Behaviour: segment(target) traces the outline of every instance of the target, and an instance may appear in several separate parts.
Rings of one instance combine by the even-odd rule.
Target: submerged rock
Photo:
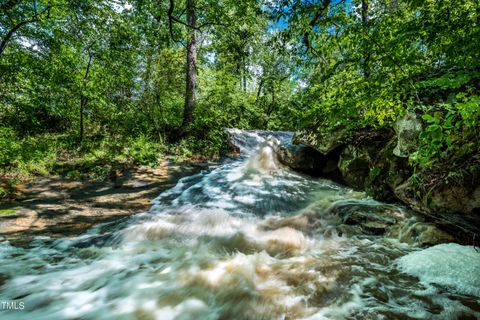
[[[441,230],[433,224],[423,224],[420,230],[418,238],[417,237],[416,242],[422,246],[429,246],[442,243],[446,243],[454,241],[453,236]]]
[[[423,247],[454,241],[454,237],[448,233],[440,229],[434,224],[426,221],[420,216],[412,211],[393,205],[384,204],[371,200],[366,202],[364,199],[360,201],[351,200],[347,201],[338,201],[333,204],[328,213],[340,219],[338,231],[351,235],[363,235],[384,236],[397,239],[401,242],[417,245]]]
[[[395,238],[402,242],[410,244],[417,244],[423,247],[444,243],[446,243],[454,241],[454,237],[446,232],[439,229],[438,227],[431,223],[418,221],[414,216],[392,227],[388,232],[387,236]]]
[[[359,226],[364,233],[374,235],[383,235],[388,231],[390,227],[405,219],[405,213],[401,211],[396,207],[389,205],[385,205],[374,202],[371,205],[363,202],[349,201],[339,201],[330,209],[330,213],[341,217],[343,223],[347,225],[352,225]]]

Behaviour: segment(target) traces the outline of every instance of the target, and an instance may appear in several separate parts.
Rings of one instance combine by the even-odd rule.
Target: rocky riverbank
[[[77,180],[59,176],[52,176],[36,180],[22,186],[20,196],[14,201],[0,205],[0,236],[15,241],[29,241],[30,237],[45,235],[52,236],[74,236],[99,223],[115,220],[148,210],[151,206],[150,202],[163,191],[174,186],[181,177],[195,173],[205,166],[200,164],[190,165],[184,164],[180,165],[163,161],[160,165],[154,168],[141,166],[128,169],[112,179],[105,181]]]
[[[408,158],[415,152],[422,123],[411,113],[397,120],[395,130],[387,129],[367,129],[351,134],[339,127],[334,134],[328,134],[321,128],[303,131],[295,134],[292,145],[283,146],[278,152],[282,163],[294,169],[318,176],[327,177],[357,190],[364,191],[377,200],[399,202],[424,215],[427,220],[433,222],[442,229],[454,235],[458,242],[469,244],[479,244],[480,225],[480,155],[467,159],[461,167],[454,168],[448,163],[437,165],[428,170],[415,167]]]

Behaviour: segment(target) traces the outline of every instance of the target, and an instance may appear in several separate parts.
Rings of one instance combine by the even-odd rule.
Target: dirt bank
[[[98,223],[110,221],[148,210],[150,206],[150,202],[164,190],[173,186],[182,176],[189,175],[208,166],[204,164],[186,165],[175,165],[166,161],[156,168],[140,167],[131,169],[110,180],[99,182],[74,180],[63,177],[55,176],[39,179],[25,185],[21,186],[21,195],[15,201],[0,205],[0,236],[7,239],[16,239],[39,235],[60,236],[70,236],[76,235]]]

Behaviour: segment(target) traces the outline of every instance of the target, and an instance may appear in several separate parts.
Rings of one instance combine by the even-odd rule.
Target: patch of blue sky
[[[278,31],[282,31],[288,28],[288,16],[290,15],[292,8],[289,6],[283,6],[281,11],[277,8],[275,8],[277,15],[280,11],[282,15],[276,19],[272,19],[268,27],[269,31],[277,30]],[[353,8],[351,0],[333,0],[329,6],[334,7],[337,9],[344,10],[350,12]],[[307,5],[311,6],[320,5],[322,1],[320,0],[308,1],[310,0],[300,0],[300,5]],[[267,5],[267,10],[272,10],[273,6],[268,7]],[[312,9],[312,15],[315,13]],[[335,13],[332,10],[331,14]]]

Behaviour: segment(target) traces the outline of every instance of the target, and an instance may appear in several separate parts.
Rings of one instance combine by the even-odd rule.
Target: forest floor
[[[173,164],[166,160],[153,168],[141,166],[128,169],[120,175],[106,181],[75,180],[59,176],[44,177],[19,186],[19,195],[11,202],[0,204],[0,236],[10,240],[23,238],[27,235],[36,236],[43,235],[54,236],[74,236],[99,223],[111,221],[137,213],[147,211],[151,206],[150,202],[163,191],[174,186],[181,177],[192,174],[210,165],[204,163],[182,164]]]

